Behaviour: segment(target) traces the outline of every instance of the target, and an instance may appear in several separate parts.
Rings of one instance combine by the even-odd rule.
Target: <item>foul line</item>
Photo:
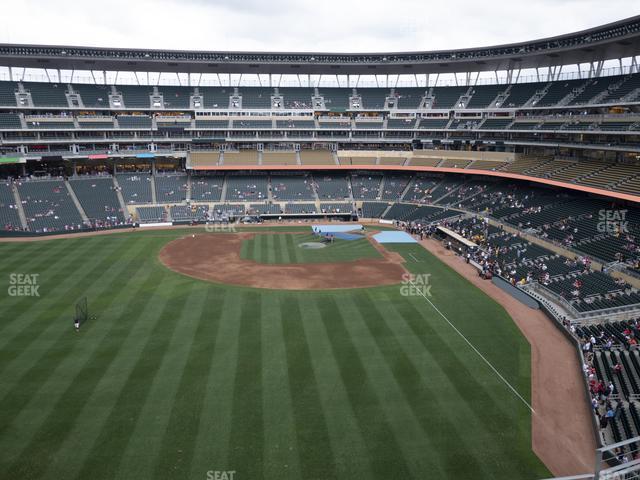
[[[532,407],[519,393],[500,373],[482,354],[459,330],[435,305],[422,291],[413,281],[408,282],[415,287],[420,294],[435,310],[454,330],[493,371],[507,386],[527,407],[531,412],[535,414],[535,411]]]
[[[414,260],[415,261],[419,263],[422,261],[418,259],[411,253],[409,253],[409,257],[410,255]]]

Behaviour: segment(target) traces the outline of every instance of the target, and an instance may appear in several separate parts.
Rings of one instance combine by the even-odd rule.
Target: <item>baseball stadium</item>
[[[640,471],[640,15],[586,29],[518,43],[447,50],[351,53],[155,49],[0,43],[0,451],[0,479],[168,479],[247,480],[270,479],[636,479]]]

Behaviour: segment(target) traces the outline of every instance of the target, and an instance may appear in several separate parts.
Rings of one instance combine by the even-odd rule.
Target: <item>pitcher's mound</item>
[[[326,244],[318,242],[304,242],[306,243],[301,243],[298,245],[300,248],[307,249],[321,249],[326,247]]]

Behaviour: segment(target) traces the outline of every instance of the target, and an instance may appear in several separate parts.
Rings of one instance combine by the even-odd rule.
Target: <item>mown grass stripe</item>
[[[291,263],[291,257],[289,248],[290,248],[288,240],[291,236],[288,234],[281,234],[283,235],[278,235],[279,239],[279,246],[278,250],[282,253],[281,263],[287,264]]]
[[[152,316],[161,312],[162,302],[153,302],[157,298],[156,287],[163,287],[163,275],[153,270],[143,268],[130,278],[131,288],[123,288],[115,298],[118,307],[112,311],[110,321],[105,320],[106,312],[101,323],[108,323],[104,340],[98,338],[96,343],[100,345],[97,355],[104,363],[104,369],[93,372],[99,379],[92,393],[88,395],[82,409],[75,414],[73,428],[59,447],[48,470],[45,478],[53,480],[61,477],[74,478],[85,463],[93,461],[88,456],[94,451],[93,446],[101,433],[111,413],[118,397],[122,395],[122,387],[128,379],[135,360],[144,346],[140,340],[149,336],[155,324],[146,320],[145,314]],[[91,368],[92,362],[88,361],[85,368]],[[63,463],[60,459],[67,459]]]
[[[193,346],[198,325],[198,317],[186,314],[188,309],[202,310],[206,293],[206,284],[195,282],[187,282],[177,291],[162,313],[166,321],[171,318],[174,323],[164,351],[158,349],[156,359],[158,367],[135,424],[122,458],[115,478],[126,480],[132,476],[139,478],[155,478],[154,473],[163,473],[156,470],[163,441],[165,437],[171,413],[190,350]],[[140,452],[135,438],[146,438],[145,453]],[[171,470],[164,473],[164,479],[169,474],[174,475],[172,466]]]
[[[500,459],[512,454],[508,449],[519,443],[519,438],[530,438],[530,432],[523,429],[520,420],[523,415],[529,416],[529,412],[518,399],[511,395],[497,394],[497,390],[507,393],[495,378],[483,372],[471,356],[471,352],[463,347],[458,350],[451,347],[439,331],[430,324],[436,320],[419,309],[410,298],[405,302],[395,302],[391,303],[399,316],[420,340],[431,357],[448,378],[455,389],[456,397],[461,400],[492,438],[501,438],[509,439],[504,442],[492,444],[476,445],[475,452],[490,450],[494,455],[481,456],[480,460],[485,469],[502,469],[515,468],[511,474],[520,476],[535,465],[519,466],[512,463],[508,466],[501,466]],[[480,383],[479,378],[485,379]],[[460,357],[466,357],[466,361]]]
[[[30,403],[25,403],[19,411],[10,414],[20,429],[21,441],[13,440],[9,446],[3,446],[3,451],[12,450],[18,459],[11,467],[17,471],[22,472],[36,468],[42,473],[53,457],[53,450],[58,448],[73,425],[74,418],[63,413],[70,411],[81,412],[85,402],[106,368],[104,352],[105,344],[100,341],[93,341],[88,349],[77,338],[67,344],[71,346],[65,348],[67,355],[61,358],[60,362],[54,363],[49,359],[44,369],[50,376],[46,380],[60,392],[56,394],[43,380],[36,383],[44,390],[41,395],[33,394]],[[62,360],[66,361],[64,365],[60,365],[60,373],[53,373]],[[113,332],[113,326],[105,331],[104,337]],[[70,327],[67,331],[69,335],[76,335]],[[56,378],[62,374],[63,383]],[[61,417],[67,421],[61,422]],[[21,396],[26,392],[20,392]]]
[[[91,253],[91,247],[86,244],[75,252],[68,252],[64,255],[59,256],[57,262],[47,262],[43,260],[37,264],[39,276],[37,280],[37,296],[26,296],[6,297],[0,307],[0,313],[6,319],[0,330],[0,348],[7,344],[13,344],[13,338],[10,333],[15,334],[24,329],[26,319],[30,323],[35,319],[32,310],[48,310],[50,306],[60,301],[60,291],[68,286],[68,281],[72,280],[72,272],[74,272],[74,256],[87,254]],[[73,302],[69,302],[69,308],[73,309]],[[8,312],[6,317],[4,311]],[[48,315],[50,319],[53,315]]]
[[[279,264],[283,264],[282,255],[282,251],[280,243],[280,235],[276,234],[274,235],[268,235],[268,242],[270,251],[273,256],[273,261],[269,263]]]
[[[369,378],[366,370],[345,325],[345,320],[334,298],[328,296],[316,302],[326,333],[330,340],[333,355],[336,357],[340,372],[340,375],[367,448],[373,476],[377,478],[413,478],[411,471],[404,457],[404,453],[400,447],[389,424],[382,407]],[[375,411],[375,417],[370,416]]]
[[[18,273],[40,274],[37,279],[40,297],[26,296],[6,297],[0,306],[0,315],[7,320],[0,329],[0,349],[9,339],[6,334],[9,328],[13,326],[33,308],[37,308],[43,303],[47,303],[48,295],[52,294],[52,285],[56,292],[65,286],[64,280],[70,277],[74,270],[75,260],[89,254],[92,250],[92,245],[85,243],[77,250],[68,250],[65,254],[57,256],[53,262],[49,262],[45,259],[31,265],[28,269],[21,269]],[[9,283],[9,277],[6,282]]]
[[[232,423],[228,464],[236,471],[239,477],[250,478],[263,478],[263,467],[264,453],[263,449],[264,433],[262,378],[261,308],[260,293],[248,291],[243,294],[240,319],[240,329],[238,337],[238,350],[231,419]]]
[[[423,433],[422,439],[430,439],[437,438],[437,441],[429,441],[425,448],[425,455],[430,465],[422,465],[422,471],[428,470],[439,473],[435,475],[455,478],[459,478],[483,471],[483,463],[472,454],[473,446],[467,443],[465,437],[465,425],[460,425],[455,421],[457,414],[454,403],[450,406],[443,404],[437,390],[440,386],[440,382],[427,382],[412,361],[404,352],[401,346],[368,293],[362,292],[352,297],[360,317],[361,323],[365,326],[393,376],[393,380],[402,392],[404,400],[411,410]],[[459,462],[458,453],[460,447],[469,452],[464,462]],[[435,409],[444,413],[434,419],[429,413]],[[354,314],[351,324],[355,322]]]
[[[21,250],[13,254],[6,252],[2,245],[0,248],[0,257],[3,258],[3,262],[0,266],[0,272],[2,272],[3,277],[12,273],[30,273],[30,265],[34,263],[39,264],[41,260],[50,257],[56,257],[67,249],[63,243],[52,246],[49,249],[41,247],[36,249],[36,243],[32,244],[24,244]]]
[[[51,318],[46,307],[47,300],[42,298],[36,302],[38,311],[32,313],[31,320],[20,326],[20,330],[12,336],[5,332],[5,338],[0,343],[0,351],[2,360],[1,373],[7,368],[13,367],[11,371],[12,376],[18,375],[31,367],[31,373],[26,373],[32,380],[35,372],[46,373],[39,367],[39,361],[42,355],[47,355],[49,360],[45,363],[48,371],[57,365],[56,361],[61,360],[66,353],[65,346],[58,343],[58,339],[62,336],[73,332],[73,327],[71,314],[74,305],[70,305],[70,315],[67,319]],[[119,262],[114,262],[113,257],[106,255],[91,270],[87,270],[84,275],[74,279],[69,287],[69,282],[61,282],[52,290],[46,293],[51,299],[64,298],[78,298],[81,292],[102,281],[100,274],[118,271]],[[40,355],[33,354],[29,347],[33,344],[40,345]],[[50,320],[49,324],[44,328],[39,326],[45,317]],[[6,374],[3,389],[11,384]],[[3,342],[10,344],[11,348],[1,348]],[[26,311],[31,312],[34,307],[30,306]],[[25,311],[19,317],[25,316]],[[45,295],[45,291],[40,292]],[[0,410],[2,404],[0,400]]]
[[[0,330],[0,336],[6,341],[6,330],[16,324],[20,317],[26,316],[29,309],[58,301],[58,299],[50,295],[52,290],[64,287],[66,279],[71,277],[73,272],[77,271],[78,259],[85,255],[89,256],[93,249],[91,243],[84,243],[77,249],[70,249],[57,256],[54,261],[49,261],[45,258],[32,265],[29,269],[21,269],[14,273],[26,273],[39,274],[37,279],[40,297],[19,296],[11,297],[7,296],[0,306],[0,314],[7,312],[6,317],[8,321],[3,324]],[[116,253],[115,247],[109,246],[104,253]],[[92,261],[99,261],[102,256],[92,258]]]
[[[224,314],[221,318],[214,349],[212,361],[205,387],[205,399],[202,408],[199,413],[200,421],[200,427],[196,436],[196,445],[191,470],[191,478],[205,477],[208,470],[233,470],[235,466],[228,464],[231,430],[231,424],[234,388],[238,350],[238,340],[240,321],[240,309],[243,299],[243,290],[237,289],[227,290]]]
[[[300,247],[297,245],[302,242],[299,235],[286,235],[287,247],[289,251],[289,255],[292,263],[301,263],[300,256]]]
[[[251,252],[251,256],[246,258],[262,263],[272,264],[305,263],[348,262],[360,259],[375,258],[382,258],[380,254],[367,239],[353,241],[341,240],[337,239],[322,249],[301,249],[297,245],[304,242],[322,242],[321,236],[295,234],[289,233],[272,233],[264,232],[244,241],[247,253]]]
[[[174,402],[166,430],[163,436],[162,446],[153,478],[196,478],[203,473],[191,472],[197,434],[201,427],[200,411],[205,408],[206,380],[210,373],[220,321],[225,309],[226,291],[213,287],[206,287],[206,298],[197,310],[192,304],[189,309],[198,317],[198,325],[186,364],[183,369],[178,390],[173,401]]]
[[[308,479],[324,478],[329,479],[337,477],[325,413],[320,402],[319,390],[311,359],[311,355],[302,322],[303,317],[298,295],[287,295],[280,298],[281,325],[286,357],[287,378],[288,382],[287,389],[291,397],[291,403],[300,464],[301,478]]]
[[[261,244],[264,239],[262,235],[256,234],[252,238],[248,240],[244,240],[243,243],[247,244],[252,245],[252,251],[251,256],[247,259],[252,260],[259,262],[262,262],[261,255],[262,248]]]
[[[304,312],[301,316],[304,337],[307,343],[311,359],[311,364],[318,388],[319,399],[330,439],[333,462],[337,478],[359,478],[368,479],[373,477],[366,446],[354,412],[348,398],[346,388],[342,382],[337,358],[331,354],[331,345],[319,313],[314,304],[315,295],[297,294],[300,309]]]
[[[263,390],[264,448],[264,478],[302,478],[300,471],[298,446],[295,435],[295,420],[293,416],[293,410],[287,370],[287,361],[281,321],[283,313],[280,308],[280,294],[262,294],[261,299],[261,317],[262,333],[261,344],[267,347],[262,349],[262,386]]]
[[[173,318],[164,316],[169,303],[172,299],[163,283],[173,273],[163,272],[158,280],[158,294],[147,297],[148,302],[154,302],[151,311],[157,311],[151,332],[145,337],[140,339],[141,349],[132,360],[131,368],[115,402],[110,407],[110,412],[102,428],[76,478],[79,480],[91,477],[97,464],[106,478],[114,478],[125,449],[133,432],[132,428],[139,416],[160,365],[159,361],[164,354],[177,322]]]
[[[249,242],[245,241],[242,241],[240,251],[240,258],[244,259],[248,259],[249,257],[248,253],[249,247]]]

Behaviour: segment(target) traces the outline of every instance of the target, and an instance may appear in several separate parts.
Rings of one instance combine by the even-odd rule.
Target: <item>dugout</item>
[[[445,227],[438,226],[436,230],[436,236],[445,242],[451,242],[451,249],[452,249],[460,254],[475,252],[478,248],[477,244],[465,238],[453,231]]]

